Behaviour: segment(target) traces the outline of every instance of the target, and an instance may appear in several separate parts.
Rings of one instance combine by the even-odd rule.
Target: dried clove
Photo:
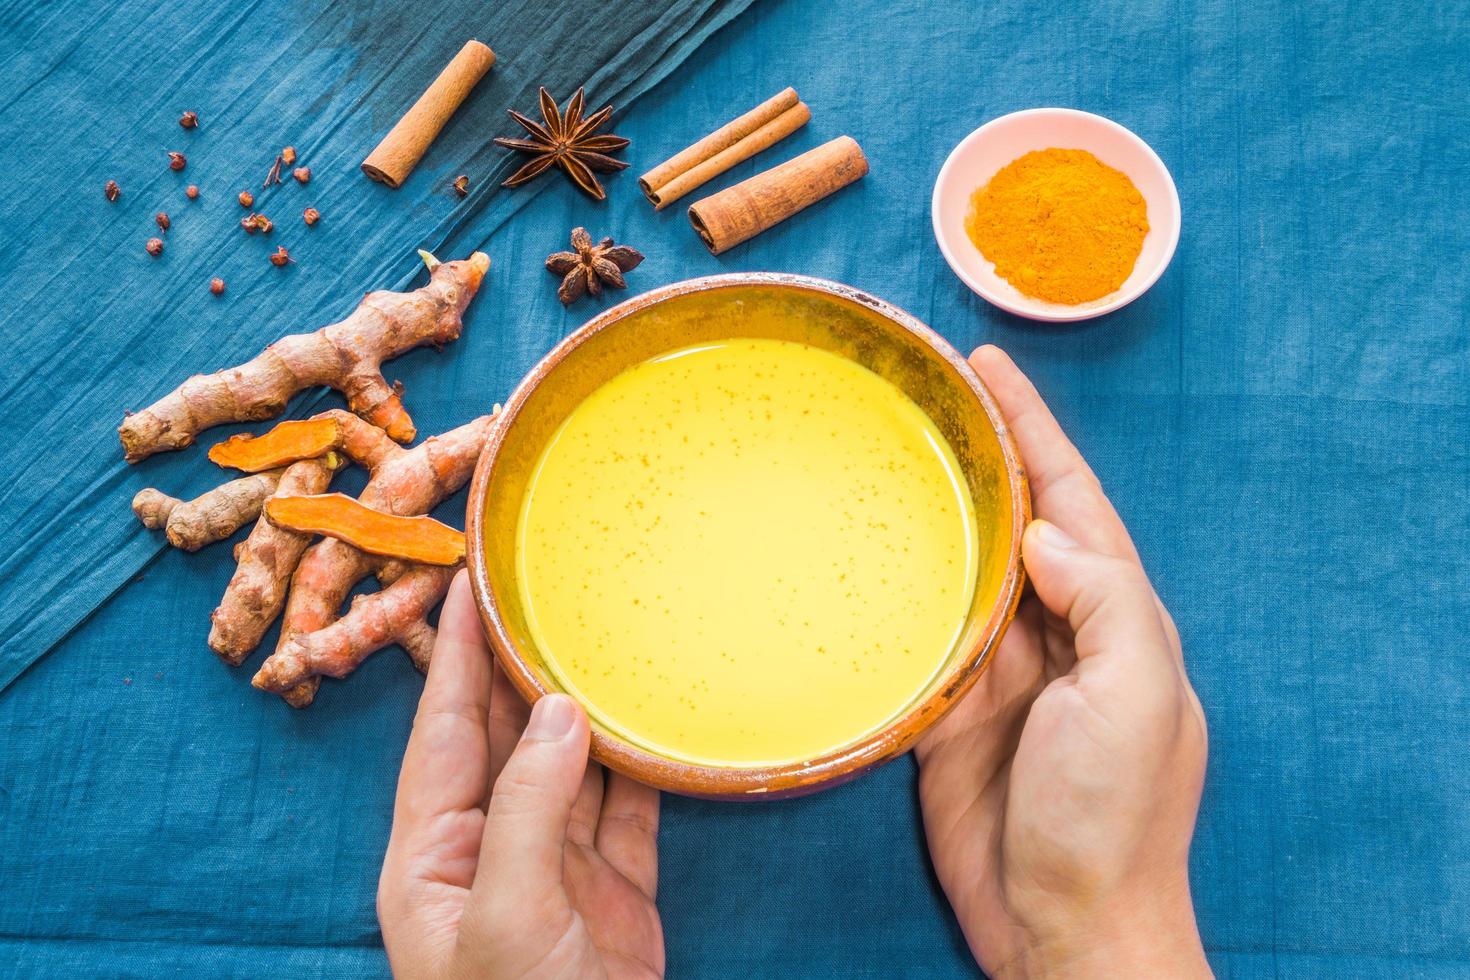
[[[225,283],[223,279],[218,277],[213,277],[210,282],[209,289],[212,294],[216,296],[222,295],[225,290]]]
[[[293,146],[285,146],[280,155],[283,163],[288,166],[293,165],[296,159],[296,152]]]
[[[181,171],[185,168],[187,161],[184,154],[176,151],[169,151],[168,153],[170,170]]]
[[[192,111],[185,111],[181,116],[179,121],[180,126],[185,129],[193,129],[197,127],[198,123],[198,117],[196,113]]]
[[[171,225],[170,216],[165,212],[158,212],[155,217],[156,224],[163,231],[168,231]]]
[[[464,198],[468,193],[468,189],[469,179],[467,175],[461,174],[454,179],[453,183],[453,187],[459,197]]]
[[[185,189],[186,197],[190,199],[190,200],[197,199],[200,193],[197,185],[191,184]]]
[[[276,252],[269,257],[272,264],[278,267],[283,267],[292,261],[288,252],[284,246],[277,246]]]
[[[104,195],[109,202],[113,202],[117,201],[120,194],[120,188],[116,181],[109,179],[104,186]]]
[[[293,176],[299,183],[304,184],[308,183],[311,177],[311,172],[309,168],[305,167],[300,167],[293,170]]]
[[[146,251],[153,257],[157,257],[162,254],[164,247],[164,242],[159,238],[155,237],[149,239],[145,246]]]
[[[264,214],[253,213],[241,219],[240,226],[248,233],[252,234],[258,231],[265,233],[272,232],[273,224]]]
[[[241,206],[248,209],[253,207],[254,201],[253,195],[248,191],[241,191],[238,196],[238,201]]]
[[[319,210],[313,207],[308,207],[303,212],[303,220],[309,226],[315,225],[319,221],[321,216]]]

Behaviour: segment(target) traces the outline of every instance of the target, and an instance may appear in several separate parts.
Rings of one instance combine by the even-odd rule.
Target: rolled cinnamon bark
[[[406,179],[443,127],[495,61],[495,53],[482,42],[471,38],[361,165],[363,172],[372,179],[396,189]]]
[[[749,239],[862,177],[868,172],[868,165],[859,145],[850,136],[842,136],[732,187],[700,200],[690,206],[688,214],[692,225],[713,254],[719,254]]]
[[[798,129],[810,119],[810,110],[799,99],[794,89],[789,87],[780,93],[644,174],[639,180],[639,185],[656,209],[660,210],[712,178],[778,142]]]

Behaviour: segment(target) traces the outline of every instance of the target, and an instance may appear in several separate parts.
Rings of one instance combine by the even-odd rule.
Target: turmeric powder
[[[1145,199],[1127,176],[1084,150],[1051,148],[1030,152],[1011,162],[973,194],[965,225],[968,236],[1001,277],[1027,296],[1059,304],[1074,305],[1099,299],[1118,289],[1131,273],[1149,229]]]

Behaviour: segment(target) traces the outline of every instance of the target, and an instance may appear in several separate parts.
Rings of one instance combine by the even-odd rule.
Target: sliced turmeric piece
[[[343,436],[338,419],[324,415],[305,420],[284,421],[260,436],[241,433],[213,446],[208,453],[208,458],[219,466],[255,473],[284,466],[290,463],[319,457],[331,450],[341,448]]]
[[[271,468],[306,459],[317,458],[330,451],[339,450],[348,458],[371,471],[385,460],[405,451],[381,429],[344,410],[332,409],[307,419],[282,422],[261,435],[239,434],[211,448],[209,458],[219,466],[254,472],[263,467]]]
[[[278,527],[304,533],[320,534],[340,540],[366,553],[434,566],[456,566],[465,560],[465,534],[428,516],[401,516],[375,510],[344,494],[328,493],[308,496],[274,496],[265,502],[265,516]]]

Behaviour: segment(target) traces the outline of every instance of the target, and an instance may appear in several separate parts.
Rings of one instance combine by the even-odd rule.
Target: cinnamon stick
[[[406,179],[443,127],[495,61],[495,53],[481,41],[470,39],[360,166],[369,178],[397,189]]]
[[[850,136],[842,136],[732,187],[698,201],[689,208],[689,217],[692,225],[713,254],[719,254],[759,234],[865,175],[869,166],[859,145]]]
[[[656,210],[660,210],[707,181],[780,141],[804,125],[810,118],[809,108],[800,101],[794,89],[790,87],[687,148],[643,175],[638,183]]]

